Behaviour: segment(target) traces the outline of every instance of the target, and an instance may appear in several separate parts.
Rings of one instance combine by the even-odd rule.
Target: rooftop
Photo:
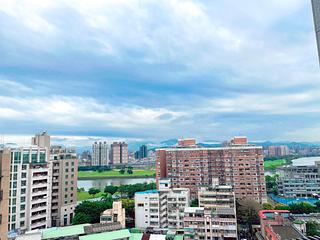
[[[96,239],[103,240],[115,240],[120,239],[127,238],[131,237],[131,235],[128,229],[122,229],[122,230],[107,232],[82,236],[79,237],[79,240],[98,240]],[[137,237],[136,239],[138,239]]]
[[[291,226],[283,225],[285,226],[273,225],[272,227],[273,231],[281,237],[281,240],[291,239],[295,239],[303,237],[303,235],[296,230],[296,229]]]
[[[77,225],[62,227],[57,227],[49,228],[42,230],[42,239],[46,239],[64,237],[76,235],[80,235],[85,233],[84,228],[85,226],[89,226],[91,224],[79,224],[81,225]]]
[[[156,193],[160,192],[156,189],[151,189],[153,190],[149,190],[138,192],[134,193],[136,194],[149,194]]]

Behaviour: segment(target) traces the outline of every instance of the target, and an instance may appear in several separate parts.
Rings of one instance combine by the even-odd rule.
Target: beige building
[[[185,239],[204,239],[208,240],[219,239],[237,239],[237,224],[235,202],[235,195],[231,186],[223,185],[213,185],[212,187],[206,188],[201,188],[198,193],[199,207],[191,207],[185,208],[183,224],[185,229],[193,236],[191,238],[185,237]],[[218,180],[212,180],[215,182]]]
[[[53,170],[52,177],[52,211],[51,209],[52,226],[64,226],[71,225],[77,201],[76,197],[77,195],[77,185],[78,165],[78,161],[75,149],[70,149],[59,146],[51,146],[50,162]]]
[[[128,163],[128,144],[124,142],[113,142],[111,145],[111,163],[115,165],[124,165]]]
[[[113,223],[118,222],[121,224],[122,228],[125,228],[125,210],[126,209],[122,208],[122,202],[120,201],[116,201],[114,202],[113,203],[113,207],[114,208],[105,210],[100,217],[100,223]]]
[[[10,155],[11,153],[9,149],[3,149],[1,150],[0,151],[0,240],[5,240],[7,239],[8,227],[8,220],[9,216],[8,212],[9,206],[9,198],[10,176]]]
[[[33,145],[37,145],[35,146],[43,147],[49,149],[50,149],[50,137],[47,133],[46,131],[41,132],[43,133],[36,134],[33,138],[32,136],[31,143]]]

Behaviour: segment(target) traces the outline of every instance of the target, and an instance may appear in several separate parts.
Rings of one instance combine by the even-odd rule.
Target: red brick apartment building
[[[194,198],[197,196],[198,188],[202,186],[211,186],[213,178],[219,178],[219,183],[223,185],[229,185],[233,186],[237,198],[242,198],[246,197],[251,198],[261,203],[266,202],[266,193],[263,162],[263,151],[262,147],[248,144],[246,137],[235,137],[223,147],[206,148],[197,146],[194,139],[182,139],[178,141],[178,146],[168,148],[158,149],[156,153],[157,159],[156,172],[157,170],[156,179],[158,184],[160,178],[170,178],[173,187],[189,188],[191,192],[191,197]]]

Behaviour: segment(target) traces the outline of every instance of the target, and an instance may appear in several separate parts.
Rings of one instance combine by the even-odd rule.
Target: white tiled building
[[[51,187],[52,175],[51,164],[49,164],[47,155],[48,155],[47,148],[32,146],[33,147],[10,148],[11,160],[10,186],[9,209],[9,231],[23,231],[49,227],[51,226]]]

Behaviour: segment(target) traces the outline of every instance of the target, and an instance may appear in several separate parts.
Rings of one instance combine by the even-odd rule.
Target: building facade
[[[113,142],[111,145],[111,163],[115,165],[124,165],[128,163],[128,144],[124,142]]]
[[[51,226],[51,197],[52,175],[52,170],[51,165],[48,161],[48,152],[47,148],[33,146],[33,147],[10,148],[10,162],[11,166],[10,177],[9,211],[8,232],[22,232],[37,229],[46,228]]]
[[[278,171],[279,176],[278,181],[278,189],[279,193],[287,197],[312,197],[320,192],[320,162],[316,162],[314,165],[308,166],[291,166],[279,168]]]
[[[52,226],[64,226],[71,225],[74,214],[74,212],[77,202],[77,188],[78,166],[78,162],[77,155],[75,149],[70,149],[64,148],[60,146],[51,146],[50,163],[52,166],[52,201],[51,218]]]
[[[92,166],[108,166],[110,161],[109,162],[109,157],[110,153],[109,152],[109,145],[105,142],[95,142],[92,147]]]
[[[285,156],[289,155],[289,149],[288,147],[284,145],[279,145],[281,146],[268,146],[267,151],[267,156],[270,157],[276,157]]]
[[[189,188],[191,192],[191,197],[196,198],[198,194],[198,189],[203,186],[212,186],[213,179],[219,178],[219,184],[232,186],[235,192],[237,198],[243,198],[247,197],[255,200],[261,203],[266,202],[266,193],[263,162],[263,151],[262,147],[252,145],[248,144],[245,137],[236,137],[224,147],[209,148],[199,147],[195,145],[195,141],[187,140],[189,141],[179,141],[184,143],[170,148],[158,149],[156,153],[157,162],[156,167],[156,175],[157,187],[161,178],[169,178],[172,183],[172,187],[177,188]]]
[[[6,240],[7,238],[8,228],[9,210],[8,212],[9,207],[10,195],[9,196],[10,190],[9,192],[10,186],[10,175],[11,151],[8,149],[3,149],[1,150],[0,151],[0,240]]]
[[[175,229],[183,227],[183,215],[184,209],[190,205],[189,189],[163,189],[159,190],[149,190],[142,192],[137,192],[135,195],[135,224],[136,228],[142,229],[151,228],[166,228]]]
[[[122,206],[122,202],[120,201],[115,201],[114,200],[112,209],[108,209],[104,211],[100,217],[100,223],[117,223],[117,222],[121,224],[122,228],[125,228],[125,210]]]
[[[50,137],[46,131],[42,131],[44,132],[37,134],[33,137],[31,139],[31,144],[34,145],[45,148],[50,149]]]
[[[319,61],[320,63],[320,0],[312,0],[312,5],[314,21],[316,37],[318,50]]]

